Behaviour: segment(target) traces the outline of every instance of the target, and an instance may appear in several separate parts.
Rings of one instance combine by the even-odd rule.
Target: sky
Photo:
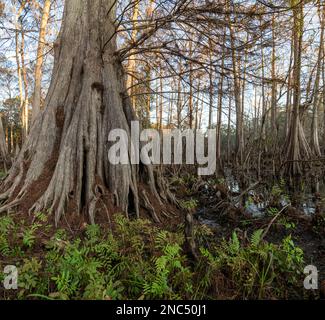
[[[16,9],[11,0],[5,0],[5,17],[0,18],[0,56],[5,55],[7,59],[7,65],[15,72],[16,68],[15,47],[15,15]],[[318,24],[319,24],[316,9],[312,4],[305,7],[305,49],[302,74],[308,74],[310,71],[310,65],[316,57],[319,43],[318,39],[319,35]],[[29,90],[32,91],[33,83],[33,72],[36,54],[38,33],[37,32],[37,21],[39,21],[39,10],[32,8],[30,14],[26,16],[27,28],[25,33],[26,45],[25,56],[26,66],[29,71]],[[276,49],[277,60],[276,61],[276,73],[283,78],[287,72],[290,56],[290,42],[286,41],[280,41]],[[251,118],[254,116],[254,108],[259,104],[261,92],[261,88],[252,84],[247,83],[244,97],[245,105],[245,115]],[[48,31],[47,40],[50,44],[55,39],[58,34],[62,12],[62,0],[58,0],[53,3],[51,14],[51,27]],[[53,58],[51,52],[51,48],[47,47],[45,58],[46,73],[44,72],[43,86],[45,91],[49,84],[51,67],[53,62]],[[208,123],[208,113],[209,99],[208,94],[201,93],[198,97],[204,101],[203,127],[206,127]],[[163,119],[167,119],[167,111],[169,107],[170,95],[167,93],[163,95],[164,108]],[[270,49],[266,48],[264,51],[266,62],[266,76],[270,76]],[[175,89],[175,85],[168,79],[163,81],[163,91],[169,92]],[[214,111],[212,117],[215,123],[216,118],[217,100],[217,95],[214,96]],[[0,101],[7,98],[7,94],[3,88],[0,88]],[[279,29],[277,32],[280,38],[282,34],[288,34],[291,30],[283,30]],[[153,104],[151,117],[152,121],[156,122],[155,108]],[[222,116],[223,123],[227,123],[228,119],[226,109]],[[152,84],[152,88],[160,92],[159,85],[158,81]],[[249,63],[254,67],[255,62],[253,57],[249,57]],[[228,108],[229,103],[227,98],[224,98],[224,108]],[[284,95],[279,101],[279,104],[284,104],[286,99]],[[311,46],[307,41],[311,37],[315,38]],[[231,120],[235,124],[235,116],[233,111]],[[283,19],[290,19],[290,14],[288,13]],[[255,76],[260,76],[260,71],[255,71]],[[189,87],[185,85],[183,89],[189,91]],[[15,85],[14,91],[18,94],[18,89]],[[257,92],[257,101],[255,101],[255,92]],[[174,110],[176,109],[176,101],[173,106]],[[194,106],[196,103],[196,98],[194,98]],[[214,82],[217,86],[218,79]],[[124,3],[122,0],[122,8]]]

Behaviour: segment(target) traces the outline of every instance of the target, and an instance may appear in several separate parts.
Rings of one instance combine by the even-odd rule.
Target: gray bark
[[[37,56],[35,70],[35,79],[34,94],[33,103],[32,120],[33,122],[41,109],[41,92],[42,72],[43,58],[45,43],[46,28],[47,26],[50,10],[51,4],[51,0],[45,0],[43,8],[42,17],[40,27],[39,39],[38,43]]]
[[[0,116],[0,157],[4,167],[5,171],[7,170],[7,165],[9,164],[10,160],[9,160],[10,158],[8,153],[7,142],[6,144],[5,134],[3,128],[2,119]]]
[[[138,167],[134,165],[111,165],[108,160],[108,151],[109,145],[107,139],[110,130],[117,128],[123,129],[130,135],[130,121],[136,118],[129,99],[125,94],[125,76],[121,63],[116,54],[116,45],[115,28],[113,24],[115,10],[111,10],[114,0],[105,1],[99,0],[70,0],[66,2],[61,30],[55,45],[55,62],[50,86],[45,102],[44,112],[40,113],[34,121],[30,133],[2,187],[0,198],[7,202],[0,208],[0,212],[25,204],[24,208],[30,211],[48,209],[55,214],[56,225],[64,213],[74,211],[79,214],[87,213],[91,222],[95,222],[95,213],[98,208],[100,199],[107,194],[111,195],[113,205],[126,212],[131,198],[135,209],[138,216],[140,203],[147,203],[146,199],[141,202],[142,192],[138,192]],[[145,183],[158,200],[152,168],[147,166],[142,174]],[[32,205],[26,208],[27,204],[32,200]]]

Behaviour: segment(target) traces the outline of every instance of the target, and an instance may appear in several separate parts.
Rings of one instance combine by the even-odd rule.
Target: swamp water
[[[232,204],[236,207],[242,207],[245,213],[255,219],[262,218],[266,216],[270,207],[270,200],[276,198],[277,208],[280,210],[285,207],[291,205],[303,213],[308,216],[314,215],[319,204],[325,201],[325,182],[320,180],[306,181],[297,181],[294,187],[288,188],[284,181],[275,181],[271,184],[261,183],[249,190],[245,189],[236,178],[230,169],[225,169],[225,178],[222,182],[226,186]],[[206,199],[208,199],[207,204],[202,206],[197,210],[196,215],[200,223],[213,227],[217,226],[215,215],[217,210],[213,210],[213,206],[220,201],[216,195],[216,192],[213,188],[213,182],[208,181],[205,185],[202,191]],[[254,185],[255,181],[251,180],[249,185]],[[244,190],[248,191],[244,195],[240,196]],[[216,201],[213,203],[213,198]]]

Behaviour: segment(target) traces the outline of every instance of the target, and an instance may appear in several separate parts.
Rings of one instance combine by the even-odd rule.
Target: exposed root
[[[194,227],[193,216],[191,212],[187,211],[185,214],[185,226],[184,230],[185,240],[185,251],[192,259],[197,260],[198,258],[197,248],[196,246],[194,234]]]
[[[145,190],[142,190],[142,194],[143,204],[144,208],[148,210],[151,214],[152,217],[155,222],[160,223],[160,221],[158,217],[154,208],[148,198],[147,194]]]
[[[100,208],[108,212],[110,205],[120,209],[127,214],[129,210],[135,211],[137,217],[140,217],[139,206],[145,207],[149,211],[156,222],[160,221],[155,209],[168,199],[177,202],[174,197],[168,190],[167,185],[160,177],[156,183],[152,166],[110,164],[108,157],[108,152],[113,142],[108,140],[109,133],[115,129],[123,129],[130,139],[131,120],[136,120],[129,98],[123,99],[123,95],[126,91],[123,67],[116,54],[116,38],[107,43],[106,47],[102,49],[103,35],[109,36],[115,33],[115,25],[105,13],[104,7],[110,4],[98,0],[88,1],[71,0],[66,3],[60,35],[57,41],[59,49],[55,53],[55,60],[51,82],[45,102],[44,110],[34,121],[29,135],[17,157],[13,166],[1,187],[0,200],[9,201],[0,208],[0,213],[17,206],[22,212],[46,211],[53,214],[56,226],[65,214],[86,215],[91,224],[95,222],[96,214]],[[115,196],[111,204],[105,199],[108,193]],[[145,190],[139,191],[138,184],[145,184]],[[82,14],[86,10],[93,10],[87,15]]]

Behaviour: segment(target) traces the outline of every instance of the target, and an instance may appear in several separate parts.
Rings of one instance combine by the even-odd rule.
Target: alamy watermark
[[[318,270],[316,266],[312,265],[309,265],[304,268],[304,274],[308,274],[307,275],[305,278],[303,283],[306,290],[317,290],[318,288]]]
[[[138,121],[132,121],[130,135],[125,129],[114,129],[109,132],[108,140],[110,144],[108,152],[108,158],[111,164],[138,164],[141,162],[147,165],[154,164],[163,164],[167,165],[172,164],[199,164],[198,175],[211,175],[215,173],[216,167],[216,129],[208,129],[207,131],[188,129],[184,130],[176,129],[163,129],[159,131],[155,129],[145,129],[140,131],[140,126]],[[183,160],[183,154],[186,156]],[[183,151],[185,146],[185,154]]]
[[[10,265],[6,265],[3,271],[4,276],[3,285],[3,287],[7,290],[17,290],[18,288],[18,270],[16,266]]]

